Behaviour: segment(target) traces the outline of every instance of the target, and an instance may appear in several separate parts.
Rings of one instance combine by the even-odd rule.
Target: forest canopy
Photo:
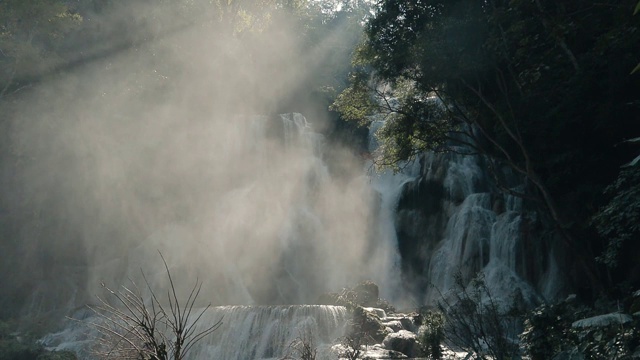
[[[594,269],[593,259],[609,240],[597,236],[590,220],[605,203],[604,188],[615,180],[621,167],[638,155],[626,141],[637,136],[640,130],[640,76],[631,73],[640,58],[638,19],[633,16],[637,1],[608,2],[527,0],[523,1],[424,0],[418,1],[385,0],[378,3],[376,14],[366,25],[366,38],[355,54],[350,87],[340,94],[333,106],[346,118],[363,123],[383,119],[384,124],[377,133],[382,146],[374,157],[378,165],[396,168],[426,151],[453,151],[484,157],[497,185],[502,191],[521,197],[545,214],[566,246],[590,263],[586,268]],[[506,167],[523,177],[525,189],[514,189],[502,180],[500,169]]]

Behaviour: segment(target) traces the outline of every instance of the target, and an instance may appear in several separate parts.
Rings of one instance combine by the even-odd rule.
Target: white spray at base
[[[279,359],[288,354],[292,356],[296,355],[295,349],[290,346],[297,340],[303,340],[310,344],[318,349],[318,359],[330,358],[330,346],[336,343],[338,338],[344,335],[344,328],[348,316],[346,308],[337,306],[311,305],[296,305],[294,306],[240,306],[220,307],[212,308],[202,320],[203,327],[222,318],[223,324],[216,332],[198,344],[190,354],[190,358],[197,359],[227,359],[232,360],[255,359]]]
[[[266,360],[280,359],[287,355],[295,356],[294,341],[303,340],[318,350],[318,360],[334,358],[331,348],[344,334],[348,313],[346,308],[339,306],[313,305],[283,305],[281,306],[229,306],[213,307],[206,310],[195,325],[193,333],[197,334],[220,321],[221,325],[212,333],[198,341],[187,354],[187,359]],[[95,325],[105,323],[99,317],[88,315],[78,321],[70,322],[66,329],[61,332],[47,336],[40,341],[50,349],[58,351],[66,350],[74,352],[82,359],[89,360],[101,358],[109,351],[104,349],[96,351],[94,347],[96,339],[101,336]],[[193,314],[199,314],[203,309],[194,309]],[[191,316],[191,322],[198,316]],[[82,312],[78,312],[77,316],[82,316]],[[166,335],[171,339],[171,334]]]

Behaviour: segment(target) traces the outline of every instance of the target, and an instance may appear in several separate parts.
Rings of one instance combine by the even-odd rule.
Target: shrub
[[[552,305],[544,304],[531,311],[526,317],[524,324],[524,331],[520,334],[521,346],[523,352],[531,357],[531,360],[541,360],[550,359],[560,352],[569,350],[577,340],[573,339],[574,334],[570,331],[572,322],[585,313],[585,309],[579,309],[569,301],[565,301]]]
[[[438,311],[426,310],[421,313],[422,321],[422,325],[419,329],[419,340],[421,344],[421,349],[425,357],[432,359],[440,359],[442,356],[442,350],[441,345],[445,338],[444,330],[445,318],[443,314]]]
[[[211,305],[207,305],[203,310],[196,310],[194,307],[202,285],[197,279],[185,302],[181,303],[176,292],[176,288],[164,257],[160,253],[170,285],[166,301],[161,301],[147,281],[144,273],[142,273],[147,289],[150,294],[150,299],[145,299],[140,290],[134,282],[131,289],[123,286],[120,290],[116,291],[106,288],[116,305],[98,297],[102,305],[95,307],[89,307],[102,319],[92,324],[102,335],[100,341],[102,348],[99,355],[106,358],[126,359],[183,360],[188,352],[198,341],[212,333],[221,325],[221,320],[199,332],[196,325]]]
[[[626,360],[637,359],[637,353],[634,358],[634,351],[640,344],[640,321],[636,316],[635,321],[624,324],[612,324],[607,326],[603,326],[588,328],[571,328],[572,338],[577,340],[576,346],[586,359],[609,359]]]
[[[574,325],[575,321],[595,316],[598,312],[586,307],[578,305],[575,301],[566,300],[555,304],[544,304],[530,312],[526,317],[524,331],[520,336],[523,352],[533,360],[542,360],[570,354],[576,354],[587,359],[632,359],[634,351],[640,346],[640,320],[637,316],[630,322],[625,323],[615,322],[608,324],[595,324],[591,326],[580,326]],[[600,309],[606,311],[611,309]]]

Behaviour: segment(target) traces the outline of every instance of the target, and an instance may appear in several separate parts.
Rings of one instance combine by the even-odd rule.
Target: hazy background
[[[113,287],[138,278],[142,269],[158,288],[165,277],[158,251],[162,252],[181,288],[190,288],[198,277],[204,284],[202,298],[217,304],[290,303],[312,302],[321,294],[369,278],[391,288],[396,264],[394,247],[369,230],[376,219],[378,197],[370,188],[358,150],[335,143],[336,124],[326,107],[335,77],[349,68],[331,69],[341,58],[347,59],[359,37],[357,21],[337,21],[312,35],[293,14],[264,2],[230,2],[241,7],[205,1],[140,1],[102,13],[87,13],[82,22],[87,31],[68,42],[70,59],[3,105],[2,215],[4,262],[2,286],[8,290],[3,305],[34,315],[81,305],[100,291],[100,283]],[[303,112],[314,129],[299,127],[303,119],[290,113],[284,121],[278,113]]]

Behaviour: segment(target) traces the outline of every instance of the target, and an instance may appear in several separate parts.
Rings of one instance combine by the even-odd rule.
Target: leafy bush
[[[538,360],[551,359],[554,355],[572,348],[576,341],[574,334],[570,331],[572,323],[577,319],[586,315],[586,310],[582,308],[578,308],[571,299],[552,305],[544,304],[531,311],[527,316],[524,323],[524,330],[520,336],[521,343],[520,344],[525,354],[529,355],[532,360]]]
[[[443,314],[438,311],[427,310],[421,313],[422,319],[422,325],[419,329],[419,340],[421,344],[421,349],[425,357],[432,359],[440,359],[442,356],[442,350],[441,345],[445,338],[444,328],[445,322],[445,318]]]
[[[576,348],[584,355],[586,359],[607,359],[630,360],[638,357],[633,356],[634,352],[640,345],[640,320],[636,316],[635,321],[625,324],[613,324],[606,326],[587,328],[571,328],[573,339],[577,339]]]
[[[530,312],[525,321],[525,328],[520,337],[523,352],[533,360],[551,359],[560,356],[566,357],[570,354],[575,354],[586,359],[617,359],[624,360],[633,358],[633,354],[640,345],[640,320],[637,316],[630,322],[624,324],[618,323],[612,323],[608,325],[578,326],[574,325],[575,321],[598,315],[594,310],[577,304],[573,301],[565,301],[552,305],[544,304]]]
[[[634,166],[630,166],[623,168],[615,182],[606,188],[605,194],[612,197],[608,204],[602,208],[593,219],[593,221],[599,234],[608,241],[607,247],[602,255],[598,257],[598,261],[611,268],[617,267],[620,259],[624,253],[624,246],[630,244],[640,236],[640,164]]]

